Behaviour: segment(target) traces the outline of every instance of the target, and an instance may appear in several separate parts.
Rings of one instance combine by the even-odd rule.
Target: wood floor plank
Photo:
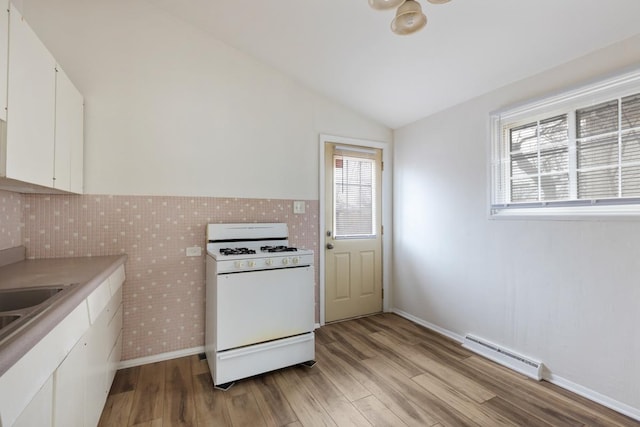
[[[551,425],[532,414],[523,410],[498,396],[497,396],[483,403],[484,406],[491,408],[493,410],[502,414],[513,422],[518,425],[524,425],[532,427],[551,427]]]
[[[339,364],[330,362],[330,357],[327,349],[323,345],[318,345],[316,348],[316,353],[320,362],[314,367],[329,378],[332,382],[345,396],[349,401],[353,401],[361,399],[372,394],[372,393],[359,382]]]
[[[370,427],[370,423],[366,419],[356,408],[332,383],[329,379],[322,374],[311,377],[306,377],[299,379],[302,383],[312,395],[317,396],[318,400],[338,426],[351,426]]]
[[[418,406],[425,409],[429,415],[429,424],[435,424],[440,422],[446,425],[465,426],[471,426],[475,424],[462,413],[441,400],[392,367],[386,364],[383,360],[377,359],[370,359],[363,362],[372,371],[376,372],[388,386],[396,389],[406,398],[413,402]]]
[[[273,373],[275,379],[281,390],[290,404],[301,424],[305,426],[336,426],[336,424],[319,402],[309,391],[300,384],[295,375],[292,375],[290,371],[284,370]]]
[[[196,426],[196,414],[194,398],[193,377],[191,371],[191,363],[188,357],[187,357],[167,361],[166,365],[165,382],[165,394],[163,420],[165,425],[168,421],[173,426]]]
[[[350,351],[353,356],[360,360],[371,358],[376,356],[376,354],[370,347],[359,340],[353,339],[353,332],[346,326],[348,322],[334,324],[332,328],[338,331],[334,334],[335,338],[334,342],[339,342],[344,347]]]
[[[138,380],[139,375],[140,371],[140,366],[133,367],[122,369],[117,371],[112,385],[110,390],[110,394],[114,394],[126,392],[133,391]]]
[[[479,403],[481,403],[496,396],[495,394],[478,383],[455,370],[443,364],[424,355],[419,349],[414,346],[405,344],[400,340],[385,333],[370,334],[372,338],[403,356],[421,368],[447,383],[461,393]]]
[[[619,425],[627,427],[638,427],[638,422],[628,417],[609,408],[597,404],[597,410],[602,416],[611,421],[612,425]],[[570,401],[574,401],[585,406],[593,407],[594,402],[584,397],[562,388],[546,381],[538,383],[543,387],[550,390],[553,395],[558,394],[567,397]]]
[[[408,425],[405,423],[383,404],[374,396],[368,396],[354,402],[353,403],[356,407],[364,416],[368,420],[372,426],[378,427],[397,426],[404,426]]]
[[[213,380],[208,372],[194,376],[193,384],[194,388],[194,401],[198,425],[204,426],[207,425],[212,425],[224,427],[232,425],[228,410],[226,404],[225,393],[219,390],[214,390]]]
[[[464,359],[463,363],[467,365],[472,366],[503,378],[508,378],[512,381],[524,381],[529,380],[527,376],[518,372],[514,371],[482,357],[477,355],[473,355],[468,358]]]
[[[388,333],[392,334],[403,341],[408,344],[416,344],[420,342],[420,338],[417,334],[406,331],[403,324],[399,327],[387,321],[385,321],[381,314],[377,316],[371,316],[370,318],[362,319],[361,324],[365,322],[376,327],[379,330],[370,333]]]
[[[399,355],[392,349],[380,344],[370,336],[371,333],[357,324],[354,323],[349,325],[345,325],[349,330],[348,335],[350,340],[354,341],[358,341],[369,349],[372,354],[383,357],[392,365],[410,377],[418,375],[422,372],[422,369],[405,358]],[[342,344],[336,341],[330,345]]]
[[[141,366],[135,390],[130,419],[129,423],[133,425],[163,418],[163,414],[165,387],[165,362],[158,362]]]
[[[258,427],[267,426],[253,394],[250,392],[228,397],[227,402],[227,406],[233,427]]]
[[[368,320],[374,319],[377,316],[370,316],[362,318],[357,318],[343,323],[350,325],[357,325],[357,327],[364,328],[367,332],[365,333],[371,333],[383,331],[380,328]]]
[[[403,393],[392,387],[390,387],[384,378],[364,365],[359,363],[341,348],[339,344],[335,342],[327,346],[334,364],[338,363],[353,376],[379,400],[409,426],[427,426],[434,423],[432,415],[426,410],[407,398]]]
[[[499,367],[493,371],[486,371],[481,369],[477,369],[467,364],[469,358],[461,362],[456,362],[452,364],[456,369],[468,376],[475,379],[489,389],[513,405],[526,412],[531,413],[537,417],[555,426],[561,427],[578,426],[583,426],[583,424],[558,410],[558,408],[552,403],[539,398],[536,394],[523,390],[520,384],[530,380],[516,376],[511,371],[503,367]]]
[[[463,365],[472,366],[480,372],[487,373],[503,382],[506,386],[505,390],[498,395],[508,400],[519,398],[519,405],[525,401],[538,407],[538,412],[529,411],[546,421],[553,421],[553,423],[563,422],[569,425],[612,426],[619,425],[589,406],[581,405],[577,400],[565,398],[561,395],[556,393],[546,393],[545,388],[540,386],[539,382],[524,377],[520,374],[478,356],[474,356],[464,360]],[[595,403],[591,402],[594,407],[599,407]],[[552,419],[544,418],[549,415]]]
[[[288,425],[297,421],[297,417],[283,393],[279,387],[273,375],[261,375],[251,380],[251,387],[257,403],[265,419],[266,424],[279,426]]]
[[[190,357],[191,363],[191,367],[192,375],[197,375],[205,373],[209,373],[209,369],[206,358],[200,358],[200,355],[193,355]]]
[[[163,420],[161,419],[156,419],[154,420],[134,425],[131,427],[163,427]]]
[[[127,426],[129,416],[133,402],[134,390],[123,392],[115,394],[110,394],[107,398],[98,426],[103,427],[108,427]]]
[[[455,390],[435,377],[427,373],[425,373],[411,379],[415,382],[459,412],[480,425],[485,426],[517,426],[514,422],[487,407],[485,407],[470,399]]]
[[[616,425],[605,418],[595,416],[580,406],[577,401],[569,401],[563,402],[560,394],[553,394],[547,395],[542,392],[543,388],[540,383],[525,377],[520,374],[477,356],[473,356],[459,363],[458,369],[464,370],[471,367],[487,386],[497,392],[499,396],[520,409],[530,413],[554,426],[602,425],[611,426]],[[633,421],[634,425],[638,426],[640,423]],[[592,402],[593,405],[600,406]]]
[[[400,316],[392,313],[386,313],[379,316],[392,324],[397,328],[409,334],[415,334],[420,339],[421,343],[428,346],[430,345],[445,349],[450,353],[455,355],[458,360],[475,354],[464,348],[459,342],[448,337],[426,328]]]
[[[334,342],[336,338],[335,332],[336,334],[337,329],[333,327],[335,324],[330,324],[325,327],[314,330],[315,335],[315,339],[317,343],[324,345]]]
[[[252,392],[251,388],[250,379],[243,379],[235,382],[233,386],[226,391],[225,390],[225,395],[229,396],[233,396],[240,395]]]

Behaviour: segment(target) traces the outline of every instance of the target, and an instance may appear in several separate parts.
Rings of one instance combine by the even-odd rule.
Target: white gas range
[[[315,293],[313,259],[313,251],[289,247],[287,224],[279,223],[262,224],[211,224],[207,225],[206,304],[205,351],[214,383],[218,388],[227,389],[236,380],[269,371],[301,363],[312,366],[315,355],[314,329],[315,323]]]

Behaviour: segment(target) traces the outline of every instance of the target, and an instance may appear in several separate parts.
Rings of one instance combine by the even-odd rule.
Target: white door
[[[325,147],[325,234],[325,320],[328,322],[375,313],[382,311],[382,252],[381,199],[382,165],[380,149],[369,149],[328,143]]]

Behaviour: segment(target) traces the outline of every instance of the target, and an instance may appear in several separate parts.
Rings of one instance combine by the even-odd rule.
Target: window
[[[640,71],[510,110],[492,114],[492,187],[491,214],[495,216],[544,215],[640,214]]]
[[[359,153],[342,152],[337,147],[333,158],[334,172],[334,219],[335,229],[334,234],[336,238],[360,238],[369,236],[376,237],[376,203],[376,171],[375,158],[365,152]]]

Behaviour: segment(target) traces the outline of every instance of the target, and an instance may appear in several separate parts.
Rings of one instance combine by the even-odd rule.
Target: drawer
[[[111,298],[110,282],[108,278],[98,286],[89,296],[87,300],[89,312],[89,316],[91,324],[94,324],[106,306],[109,302]]]
[[[120,289],[125,280],[125,268],[122,264],[109,278],[111,294],[114,295]]]

